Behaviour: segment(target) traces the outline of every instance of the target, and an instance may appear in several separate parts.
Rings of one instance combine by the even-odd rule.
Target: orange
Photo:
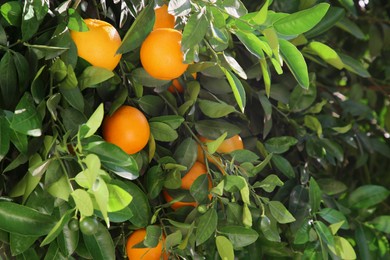
[[[121,43],[121,38],[115,27],[105,21],[94,19],[84,19],[89,31],[84,32],[70,31],[71,37],[77,47],[78,56],[84,59],[94,66],[105,68],[112,71],[118,64],[121,58],[121,54],[116,53]]]
[[[150,135],[150,129],[149,124],[146,118],[142,112],[136,108],[129,106],[123,106],[118,109],[110,116],[106,116],[103,122],[102,133],[103,131],[103,137],[106,141],[114,144],[118,146],[128,154],[134,154],[138,152],[144,148],[148,142]]]
[[[137,260],[141,259],[148,260],[160,260],[162,255],[164,260],[169,258],[165,252],[163,254],[163,245],[165,238],[163,237],[159,242],[156,247],[152,248],[145,247],[145,248],[138,247],[134,248],[134,246],[144,241],[144,239],[146,235],[146,230],[144,229],[139,229],[135,231],[129,236],[129,237],[127,241],[126,248],[128,259],[133,260]]]
[[[236,150],[244,149],[243,142],[240,136],[239,135],[235,135],[230,138],[224,140],[218,148],[217,151],[219,153],[225,154],[223,153],[228,153],[232,152]],[[201,136],[200,135],[199,140],[204,143],[205,143],[213,141]]]
[[[141,45],[140,58],[142,65],[148,74],[157,79],[166,80],[172,80],[178,77],[184,73],[188,66],[188,64],[183,63],[183,53],[181,50],[181,44],[182,36],[181,32],[170,28],[161,28],[153,31],[149,34]]]
[[[176,90],[178,93],[182,93],[184,90],[183,86],[180,83],[178,79],[174,79],[172,82],[172,84],[168,89],[168,91],[172,93],[176,93]],[[190,74],[192,75],[194,79],[196,79],[197,75],[196,71],[195,73]]]
[[[239,135],[235,135],[230,138],[226,139],[225,139],[217,149],[217,152],[222,154],[227,153],[233,152],[233,151],[241,149],[244,149],[243,143],[241,138]],[[217,168],[222,172],[220,173],[226,174],[226,171],[221,167],[222,159],[216,155],[212,156],[211,155],[207,155],[207,160],[217,166]],[[204,152],[201,146],[198,143],[197,150],[198,150],[197,161],[202,162],[204,162],[205,158],[204,157]],[[214,141],[201,136],[198,136],[199,140],[203,143]],[[207,149],[207,146],[204,148]]]
[[[160,7],[155,9],[155,23],[153,29],[154,30],[160,28],[174,28],[175,24],[175,17],[172,15],[168,13],[168,6],[164,4]]]
[[[186,174],[182,177],[180,189],[185,190],[190,190],[191,186],[198,177],[204,174],[207,174],[207,169],[205,165],[203,163],[196,161],[194,164]],[[171,203],[171,207],[175,210],[185,206],[191,206],[195,207],[199,204],[195,201],[179,201],[172,204]],[[166,201],[169,202],[173,200],[172,196],[165,190],[164,189],[163,194],[163,195]],[[212,185],[210,177],[209,180],[209,189],[211,189]],[[209,199],[211,199],[211,195],[209,195]]]

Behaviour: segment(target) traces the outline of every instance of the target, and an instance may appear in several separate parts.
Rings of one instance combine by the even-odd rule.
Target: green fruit
[[[96,233],[98,229],[98,225],[99,223],[97,219],[92,217],[85,217],[80,220],[79,226],[82,233],[86,235],[92,235]]]
[[[79,229],[79,222],[76,218],[72,218],[68,223],[68,228],[72,231],[78,231]]]

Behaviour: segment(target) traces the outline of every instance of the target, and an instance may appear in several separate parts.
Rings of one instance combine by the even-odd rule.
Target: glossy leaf
[[[240,226],[224,226],[219,229],[220,233],[228,237],[234,248],[238,248],[247,246],[253,243],[257,240],[259,236],[257,232],[253,229]]]
[[[117,53],[121,53],[121,54],[129,52],[139,47],[147,36],[151,31],[153,27],[155,21],[154,8],[153,4],[149,4],[139,13],[135,20],[132,24],[130,28],[126,33],[119,48],[118,47]]]
[[[285,40],[281,39],[279,39],[280,49],[281,54],[284,60],[297,81],[302,88],[308,89],[309,87],[309,78],[307,66],[304,58],[300,51],[291,43]]]
[[[39,236],[48,234],[55,224],[55,219],[48,215],[39,212],[31,208],[25,206],[10,202],[0,201],[0,229],[5,230],[9,232],[20,234],[22,235]]]
[[[6,52],[3,56],[0,61],[0,71],[1,75],[4,75],[0,78],[0,82],[1,98],[2,108],[10,109],[15,103],[18,94],[17,87],[17,73],[14,60],[10,52]]]
[[[159,141],[168,142],[176,140],[178,137],[178,133],[173,129],[169,125],[162,122],[150,122],[150,129],[153,136],[155,140]]]
[[[273,25],[277,32],[286,35],[297,35],[308,31],[314,27],[315,25],[319,23],[321,19],[325,16],[326,13],[329,8],[329,4],[325,3],[321,3],[313,7],[305,10],[304,10],[291,14],[275,22]]]
[[[86,88],[90,88],[97,87],[97,85],[113,77],[114,77],[115,74],[111,71],[107,69],[93,66],[88,66],[88,67],[84,69],[82,73],[78,78],[79,86],[82,91]]]
[[[256,188],[261,188],[267,192],[273,192],[276,187],[280,187],[283,186],[284,183],[280,180],[278,176],[274,174],[270,174],[272,175],[269,175],[263,180],[260,182],[258,181],[251,187]]]
[[[325,208],[318,212],[319,217],[320,216],[329,223],[332,224],[343,222],[342,226],[340,227],[343,229],[348,229],[349,227],[347,219],[345,215],[341,212],[337,210],[330,208]]]
[[[287,177],[290,178],[294,178],[295,174],[294,170],[291,164],[288,160],[283,157],[279,155],[274,154],[271,159],[272,162],[275,167],[280,171]]]
[[[296,220],[295,219],[282,203],[278,201],[270,201],[268,204],[270,211],[272,215],[278,222],[283,224],[288,223],[294,222]]]
[[[196,231],[196,245],[200,245],[207,241],[215,231],[217,227],[218,218],[216,210],[213,208],[211,208],[204,214],[198,218],[198,223]]]
[[[318,24],[313,28],[304,34],[307,38],[311,38],[321,34],[324,33],[329,30],[339,21],[345,16],[345,12],[343,8],[332,6],[330,6],[326,14]]]
[[[265,146],[268,152],[280,154],[285,152],[289,150],[292,146],[296,145],[298,141],[294,137],[288,136],[283,136],[279,137],[274,137],[269,139],[265,142]]]
[[[309,197],[311,209],[312,212],[317,212],[319,209],[321,204],[322,196],[322,192],[319,186],[315,180],[314,178],[310,178],[309,187]]]
[[[246,104],[246,98],[245,89],[244,89],[242,84],[238,78],[231,72],[229,70],[223,69],[223,70],[228,81],[230,85],[237,103],[240,108],[241,111],[244,112]]]
[[[181,44],[181,48],[183,52],[188,49],[200,43],[203,39],[207,31],[208,27],[208,21],[203,9],[202,9],[197,13],[195,13],[191,14],[184,28]],[[192,33],[195,32],[197,33]]]
[[[211,118],[218,118],[226,116],[236,111],[234,107],[223,102],[216,102],[208,100],[199,99],[198,102],[200,108],[203,113],[207,116]]]
[[[83,238],[86,246],[93,259],[102,259],[100,260],[109,259],[115,259],[115,250],[114,243],[111,236],[109,232],[105,226],[99,223],[97,231],[95,234],[89,236],[87,235],[83,235]]]
[[[71,210],[69,210],[64,214],[63,214],[61,218],[47,235],[41,243],[40,246],[43,246],[48,244],[52,242],[61,232],[64,226],[68,224],[69,220],[70,220],[74,211],[72,208]]]
[[[173,155],[173,157],[177,162],[178,163],[187,167],[187,169],[191,168],[194,163],[196,159],[197,151],[197,143],[191,138],[186,138],[176,149]]]
[[[234,260],[234,251],[233,246],[230,240],[224,236],[217,236],[216,239],[216,244],[219,255],[223,260]]]
[[[112,212],[119,211],[128,206],[131,202],[133,198],[130,194],[120,187],[116,185],[108,184],[107,185],[109,193],[109,199],[107,207],[108,212]]]
[[[383,201],[390,195],[390,191],[384,187],[383,186],[373,185],[364,185],[359,187],[350,193],[348,200],[349,205],[353,208],[359,209],[372,207],[375,206]]]

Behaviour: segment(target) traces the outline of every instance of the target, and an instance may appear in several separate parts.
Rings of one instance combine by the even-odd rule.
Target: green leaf
[[[21,23],[23,8],[22,3],[17,1],[9,1],[3,4],[2,3],[0,10],[2,15],[10,25],[20,27]]]
[[[17,82],[17,72],[14,60],[12,56],[11,52],[7,51],[3,56],[0,61],[0,74],[2,75],[0,78],[0,98],[2,98],[1,106],[2,108],[11,109],[16,102],[18,93]]]
[[[321,34],[329,30],[334,27],[335,24],[339,21],[345,16],[345,12],[343,8],[332,6],[330,6],[326,14],[320,22],[313,28],[307,32],[305,33],[305,37],[308,38],[312,38]]]
[[[309,198],[310,202],[311,212],[316,212],[319,210],[321,202],[322,196],[322,192],[319,186],[315,180],[314,178],[310,178],[309,187]]]
[[[348,202],[351,207],[356,209],[369,208],[377,205],[383,201],[390,195],[390,191],[384,187],[383,186],[375,185],[363,185],[352,191],[350,195],[349,194]]]
[[[197,144],[191,137],[187,138],[179,144],[175,151],[173,155],[173,157],[176,161],[178,163],[187,167],[187,169],[191,168],[195,161],[196,161],[197,153]]]
[[[261,217],[260,228],[266,239],[270,241],[279,242],[281,241],[281,238],[278,232],[276,224],[271,222],[270,218],[265,215]]]
[[[261,188],[267,192],[273,192],[276,187],[282,187],[284,183],[280,180],[278,176],[274,174],[270,174],[272,175],[268,175],[265,179],[260,182],[258,181],[255,183],[254,183],[252,187],[255,188]]]
[[[184,119],[182,116],[174,115],[168,115],[164,116],[160,116],[149,119],[149,122],[160,122],[164,123],[168,125],[173,129],[176,129],[180,127],[184,121]]]
[[[10,233],[9,236],[9,242],[11,253],[14,256],[21,254],[27,250],[29,248],[31,248],[38,238],[37,236],[28,236],[22,235],[15,233]]]
[[[87,88],[91,88],[98,87],[98,83],[99,84],[113,77],[114,77],[115,74],[111,71],[107,69],[99,67],[92,66],[88,66],[88,67],[84,69],[82,73],[78,78],[79,86],[81,90],[83,90]]]
[[[217,227],[218,219],[217,213],[215,209],[214,208],[210,208],[207,212],[198,218],[198,223],[196,231],[196,245],[198,246],[202,244],[208,240],[212,235],[215,231]]]
[[[223,57],[229,67],[239,76],[243,79],[246,80],[247,78],[247,76],[244,70],[240,65],[235,58],[231,56],[228,52],[223,52]]]
[[[318,179],[317,182],[324,193],[330,196],[336,195],[345,192],[348,188],[343,182],[333,179],[329,178],[325,178],[323,179]]]
[[[139,47],[150,32],[151,32],[155,22],[154,5],[150,2],[138,15],[135,20],[132,24],[130,28],[126,33],[119,48],[118,47],[117,53],[121,54],[129,52]]]
[[[116,181],[110,183],[117,185],[123,189],[130,194],[133,198],[131,202],[128,206],[132,213],[132,215],[129,220],[132,224],[138,227],[144,227],[148,224],[151,217],[151,211],[149,202],[147,197],[143,191],[137,185],[132,182],[128,181],[124,183]]]
[[[323,209],[317,213],[320,216],[329,223],[332,224],[343,222],[342,226],[340,227],[343,229],[348,229],[349,227],[349,225],[346,216],[341,212],[337,210],[330,208],[325,208]]]
[[[67,26],[70,30],[74,31],[83,32],[88,31],[88,28],[86,24],[80,15],[75,9],[71,8],[70,8],[66,11],[68,11],[68,21]]]
[[[270,211],[273,217],[280,223],[284,224],[293,222],[296,220],[281,202],[277,201],[270,201],[268,204]]]
[[[60,234],[64,226],[67,225],[72,216],[73,212],[74,214],[74,209],[70,209],[64,214],[63,214],[61,218],[47,235],[41,243],[40,245],[41,247],[50,243]]]
[[[103,103],[101,103],[88,120],[85,125],[86,126],[88,127],[88,130],[84,136],[83,134],[83,138],[87,138],[92,136],[98,130],[102,123],[104,116],[104,110]]]
[[[245,90],[241,82],[233,73],[226,69],[222,67],[220,67],[223,71],[230,85],[234,95],[235,99],[237,103],[240,108],[241,112],[244,112],[246,104],[246,97]]]
[[[131,76],[134,80],[135,81],[140,84],[147,87],[158,87],[163,86],[171,82],[168,80],[160,80],[155,78],[151,76],[142,68],[136,68],[131,72]]]
[[[36,136],[41,136],[42,132],[42,125],[40,116],[35,106],[34,105],[34,101],[31,96],[27,91],[21,99],[15,109],[15,112],[11,122],[11,128],[16,131],[22,134],[33,136],[38,137]]]
[[[89,236],[87,235],[83,235],[83,238],[86,246],[93,259],[97,260],[114,259],[115,259],[115,248],[114,243],[111,236],[109,232],[105,226],[99,223],[97,232],[94,234]]]
[[[388,215],[377,216],[373,221],[370,222],[374,225],[375,229],[376,229],[382,232],[389,234],[390,232],[390,216]]]
[[[181,48],[184,53],[189,49],[195,46],[200,43],[203,39],[208,29],[208,23],[207,18],[203,9],[200,9],[199,12],[191,14],[184,28],[181,44]]]
[[[152,116],[156,116],[160,115],[162,110],[163,110],[165,105],[164,101],[161,97],[152,95],[144,95],[137,102],[142,111]]]
[[[346,69],[362,77],[367,78],[371,77],[370,73],[367,70],[362,64],[362,63],[347,55],[343,54],[340,53],[339,55],[341,59],[344,64]]]
[[[2,116],[0,112],[0,162],[1,162],[8,152],[10,147],[10,133],[9,124],[5,116]]]
[[[181,234],[180,230],[176,230],[176,231],[168,235],[165,240],[165,248],[170,248],[180,244],[182,240],[182,232]]]
[[[311,8],[294,13],[276,21],[273,25],[277,32],[281,34],[288,35],[297,35],[308,31],[313,28],[317,24],[318,24],[325,15],[328,10],[330,5],[326,3],[321,3]]]
[[[173,1],[169,1],[168,9],[168,13],[169,13],[175,16],[184,16],[188,15],[191,11],[191,2],[188,0],[171,0]]]
[[[305,115],[304,120],[304,125],[318,134],[316,135],[320,137],[322,136],[322,126],[320,122],[316,117],[309,115]]]
[[[354,249],[348,240],[343,237],[337,236],[334,237],[335,245],[335,249],[337,256],[338,256],[342,259],[348,260],[352,260],[357,259],[356,253],[355,253]]]
[[[272,158],[273,154],[271,153],[269,154],[268,154],[264,160],[253,168],[250,172],[250,176],[254,176],[262,171],[269,163]]]
[[[266,0],[263,5],[257,13],[252,19],[257,25],[261,25],[266,22],[267,17],[269,4],[269,0]],[[272,4],[272,1],[271,2]]]
[[[330,230],[323,222],[319,221],[315,221],[314,223],[314,227],[322,242],[333,252],[335,252],[335,244],[334,237],[331,232]]]
[[[232,243],[229,239],[224,236],[217,236],[215,240],[216,240],[216,244],[219,255],[220,256],[222,260],[234,260],[234,251]]]
[[[82,189],[75,189],[71,194],[72,197],[76,205],[76,208],[81,212],[79,213],[83,216],[92,216],[94,211],[93,204],[92,200],[88,192]]]
[[[219,232],[222,234],[228,237],[234,248],[238,248],[247,246],[253,243],[257,240],[259,236],[257,232],[251,228],[239,226],[227,226],[220,227]]]
[[[240,176],[231,175],[227,175],[226,178],[226,180],[224,188],[226,191],[233,192],[239,190],[241,195],[242,201],[247,204],[250,204],[249,193],[249,189],[248,184],[244,177]]]
[[[366,37],[362,30],[358,27],[358,25],[346,17],[343,17],[342,19],[338,21],[336,25],[343,30],[349,33],[353,36],[360,40],[364,40]]]
[[[341,3],[341,5],[342,5],[351,13],[356,17],[357,15],[357,11],[355,7],[355,4],[353,0],[339,0],[337,1]]]
[[[211,118],[218,118],[226,116],[236,111],[236,110],[233,106],[229,105],[222,101],[218,102],[211,101],[209,100],[199,99],[198,101],[199,107],[203,113],[207,116]]]
[[[280,155],[274,154],[271,159],[272,162],[275,167],[287,177],[289,178],[293,178],[295,177],[295,173],[293,168],[289,161]]]
[[[337,52],[327,45],[320,42],[315,41],[311,41],[307,46],[308,50],[312,53],[319,56],[321,58],[329,64],[336,68],[340,70],[344,67],[344,64],[339,56]]]
[[[239,30],[238,30],[234,32],[243,45],[244,45],[249,52],[259,59],[263,59],[265,58],[263,50],[261,46],[265,44],[253,33],[251,32],[247,32]]]
[[[109,199],[107,207],[108,212],[112,212],[119,211],[128,206],[131,202],[133,198],[130,194],[120,187],[116,185],[108,184],[107,185],[109,193]]]
[[[162,122],[150,122],[150,129],[153,136],[155,140],[165,142],[170,142],[176,140],[178,137],[178,133],[173,129],[169,125]]]
[[[56,242],[55,241],[51,243],[47,250],[44,260],[56,259],[60,260],[64,260],[68,259],[61,251]]]
[[[299,112],[304,110],[310,107],[315,101],[317,97],[317,89],[315,85],[311,84],[310,85],[308,89],[304,89],[300,87],[299,86],[295,87],[290,96],[289,100],[289,104],[291,111],[295,112]]]
[[[76,109],[82,113],[84,112],[84,101],[83,96],[79,88],[73,88],[69,89],[60,87],[60,92],[64,98],[72,107]]]
[[[238,18],[244,15],[248,12],[244,4],[239,0],[226,0],[222,2],[222,5],[225,11],[230,15],[236,18]]]
[[[55,224],[55,219],[48,215],[39,212],[29,207],[14,203],[4,201],[0,201],[0,229],[4,230],[11,233],[15,233],[23,235],[36,236],[40,236],[48,234]]]
[[[280,49],[281,54],[283,58],[295,78],[301,87],[308,89],[309,87],[309,80],[308,69],[304,58],[302,54],[293,44],[288,41],[283,39],[279,39]]]
[[[289,150],[290,148],[291,147],[297,144],[298,140],[296,138],[289,136],[282,136],[280,137],[274,137],[269,139],[265,142],[265,146],[268,152],[280,154],[285,152]]]
[[[195,128],[199,135],[203,136],[209,139],[214,140],[218,138],[227,132],[227,138],[229,138],[239,133],[240,133],[241,129],[235,125],[223,120],[200,120],[196,122],[195,123]]]
[[[146,235],[144,240],[143,243],[146,247],[150,247],[152,248],[157,246],[160,240],[162,232],[161,229],[161,227],[156,225],[148,225],[146,229]]]
[[[197,202],[201,203],[207,200],[209,192],[209,184],[210,182],[209,177],[207,174],[203,174],[196,178],[195,180],[191,186],[190,189],[190,194],[194,197]]]

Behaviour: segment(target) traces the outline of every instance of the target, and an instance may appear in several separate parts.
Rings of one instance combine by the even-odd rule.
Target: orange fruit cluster
[[[122,55],[116,53],[121,43],[121,38],[115,27],[105,21],[94,19],[86,19],[84,20],[89,30],[84,32],[80,32],[71,30],[70,34],[77,48],[78,56],[88,61],[91,65],[104,68],[113,71],[118,64]]]
[[[183,53],[181,50],[182,33],[180,31],[173,29],[174,23],[174,17],[168,13],[166,4],[165,5],[155,10],[156,19],[154,29],[145,39],[141,46],[140,55],[140,59],[143,67],[149,75],[157,79],[166,80],[172,80],[178,77],[184,73],[188,66],[188,64],[183,63]]]

